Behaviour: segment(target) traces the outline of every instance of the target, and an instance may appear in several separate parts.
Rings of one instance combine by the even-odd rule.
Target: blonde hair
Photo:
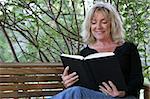
[[[82,35],[83,40],[86,44],[90,44],[95,43],[95,39],[91,32],[91,27],[90,29],[91,24],[91,20],[96,10],[99,10],[103,12],[101,13],[103,13],[108,17],[110,18],[111,30],[111,34],[110,32],[113,42],[114,42],[119,44],[124,42],[124,30],[122,25],[122,21],[118,12],[110,3],[98,2],[96,4],[92,6],[90,10],[88,11],[84,21],[82,25],[83,25],[82,28],[81,37]]]

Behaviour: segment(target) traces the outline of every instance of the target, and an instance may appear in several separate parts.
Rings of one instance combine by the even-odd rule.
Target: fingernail
[[[69,68],[69,66],[66,67]]]
[[[105,82],[102,82],[102,84],[105,84]]]
[[[78,73],[74,72],[72,73],[75,75]]]

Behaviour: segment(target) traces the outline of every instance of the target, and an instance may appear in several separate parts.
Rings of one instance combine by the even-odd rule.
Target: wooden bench
[[[12,98],[16,99],[19,98],[23,98],[40,97],[45,98],[45,96],[52,96],[58,93],[64,89],[62,84],[61,81],[61,75],[63,71],[63,67],[62,64],[58,64],[42,63],[31,63],[33,64],[27,63],[0,63],[0,99],[5,98],[5,99]],[[150,99],[150,85],[149,87],[145,86],[147,87],[144,87],[144,94],[145,98],[143,99]]]
[[[3,63],[5,64],[0,63],[0,99],[5,98],[23,98],[38,97],[51,96],[56,94],[62,90],[63,90],[63,86],[61,82],[61,76],[63,69],[62,65],[60,64],[50,64],[42,63],[30,64],[12,63]]]
[[[150,99],[150,84],[144,85],[144,89],[143,87],[144,91],[144,99]]]

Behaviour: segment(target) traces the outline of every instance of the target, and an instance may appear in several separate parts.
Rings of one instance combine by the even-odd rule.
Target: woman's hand
[[[76,72],[74,72],[70,74],[68,73],[69,69],[69,66],[67,66],[64,70],[63,74],[62,75],[62,80],[63,84],[65,87],[66,88],[72,85],[79,80],[79,77]]]
[[[125,95],[125,91],[118,91],[118,90],[114,84],[110,81],[108,81],[108,84],[104,82],[102,82],[103,86],[100,85],[99,87],[99,91],[100,90],[104,93],[113,97],[118,97],[116,96],[120,97],[124,97]]]

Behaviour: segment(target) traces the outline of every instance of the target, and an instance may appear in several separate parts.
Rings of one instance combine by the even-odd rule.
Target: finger
[[[77,75],[63,82],[66,84],[70,83],[74,81],[80,77]]]
[[[103,93],[107,95],[108,91],[105,89],[106,88],[100,85],[99,86],[99,90],[103,92]]]
[[[74,72],[66,76],[62,77],[62,79],[64,83],[68,80],[78,75],[76,74],[78,73]]]
[[[115,85],[114,85],[112,81],[108,81],[108,82],[111,87],[113,91],[117,92],[118,91]]]
[[[99,90],[106,95],[108,95],[104,90],[100,89]]]
[[[112,90],[111,96],[115,97],[119,95],[119,92],[116,87],[113,83],[112,81],[108,81],[108,82],[111,87],[113,91]]]
[[[75,80],[67,84],[66,87],[68,87],[72,85],[78,81],[80,79],[75,79]]]
[[[106,89],[109,93],[113,91],[112,89],[107,83],[103,82],[102,83]]]
[[[68,65],[64,70],[62,77],[68,75],[69,67]]]
[[[106,90],[103,86],[99,85],[99,90],[103,91]]]
[[[64,82],[64,86],[67,87],[68,87],[72,85],[79,80],[78,77],[79,76],[76,76]]]
[[[75,72],[74,72],[70,74],[66,76],[65,76],[62,78],[64,82],[65,81],[68,80],[72,78],[78,74]]]

